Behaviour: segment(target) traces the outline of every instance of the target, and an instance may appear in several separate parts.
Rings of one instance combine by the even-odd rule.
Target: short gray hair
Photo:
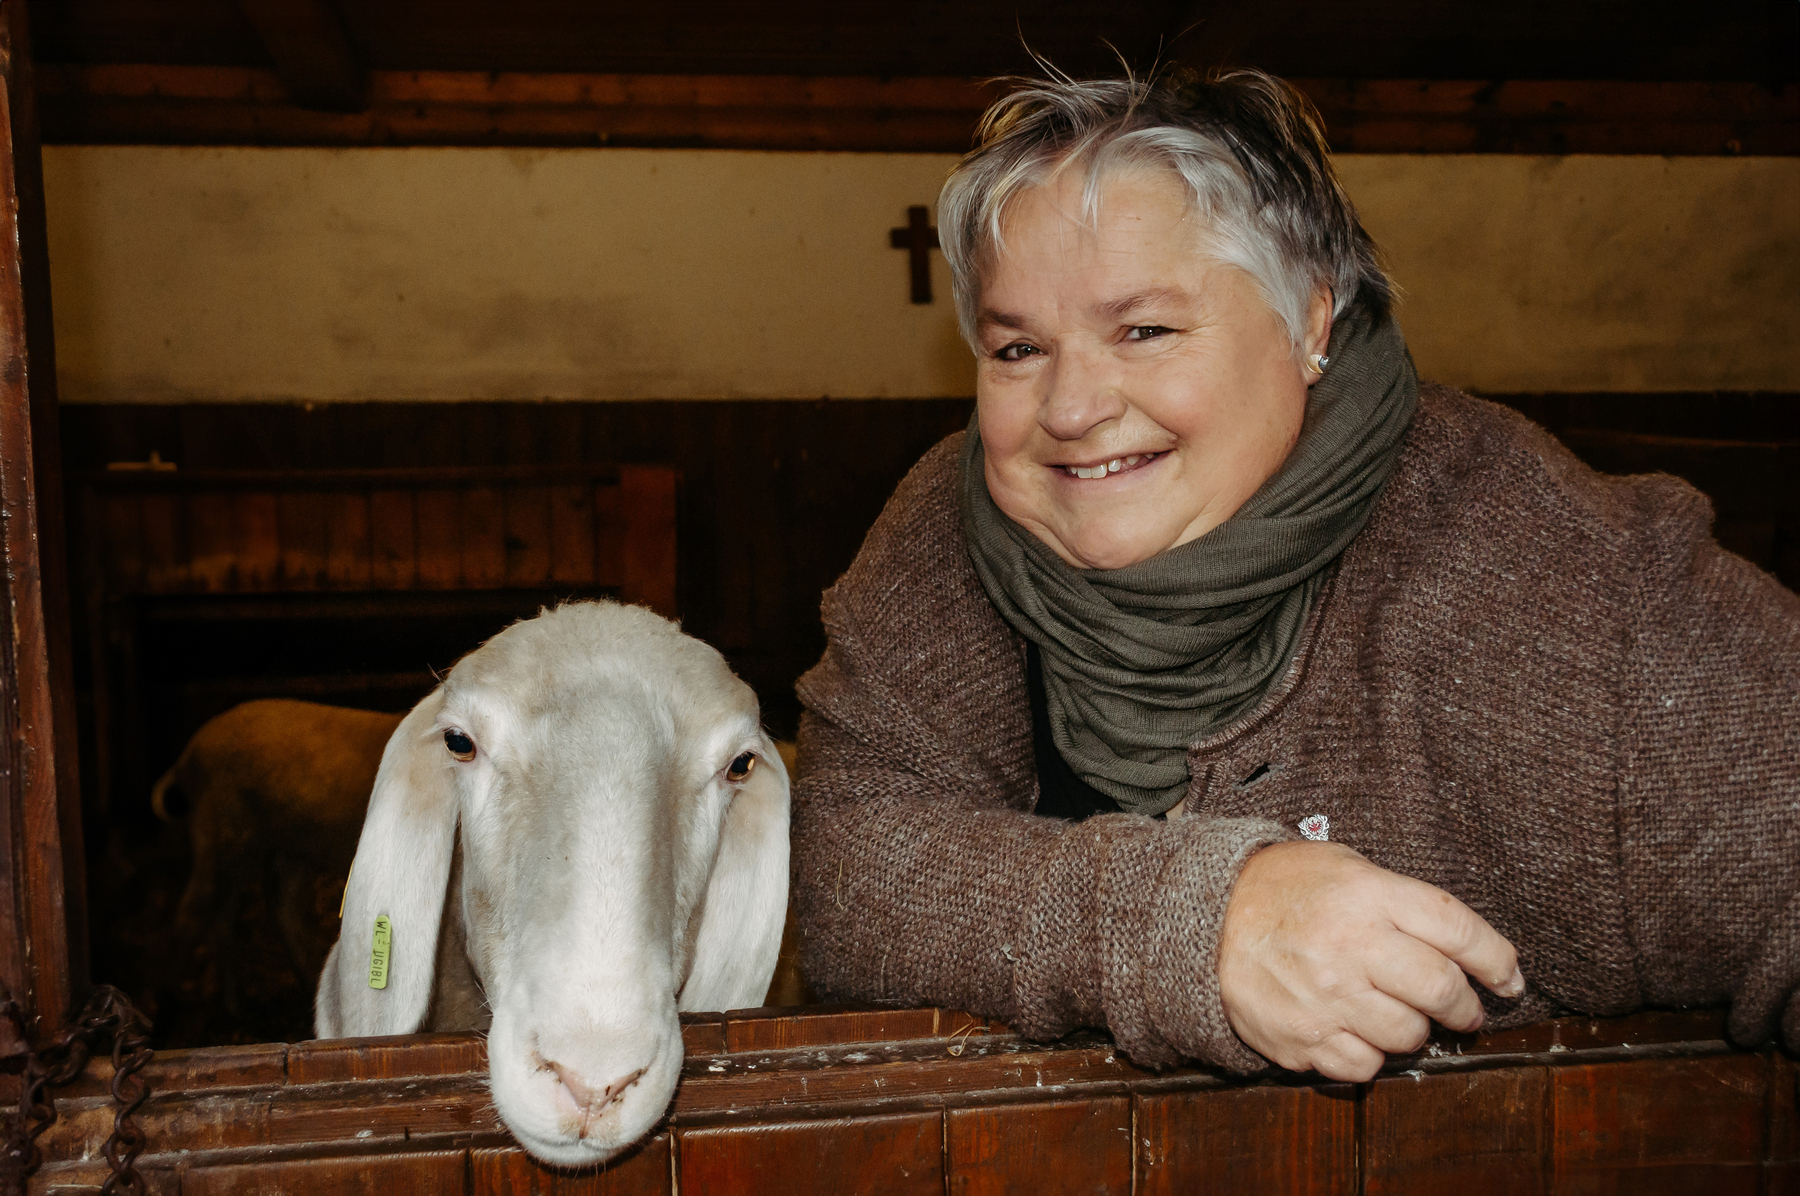
[[[1332,168],[1319,118],[1305,97],[1286,83],[1260,71],[1242,70],[1208,77],[1126,78],[1080,81],[1059,77],[1031,82],[992,105],[980,122],[977,145],[953,171],[939,198],[938,222],[963,337],[974,347],[982,271],[1003,247],[1001,226],[1012,200],[1069,167],[1085,170],[1082,219],[1096,222],[1104,179],[1117,169],[1143,166],[1170,170],[1186,184],[1191,209],[1206,219],[1209,252],[1249,273],[1298,346],[1304,334],[1311,298],[1321,284],[1331,289],[1334,319],[1359,301],[1380,316],[1390,307],[1393,287]]]

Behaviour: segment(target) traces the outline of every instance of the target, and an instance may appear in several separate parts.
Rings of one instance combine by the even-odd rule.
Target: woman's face
[[[1323,352],[1329,335],[1329,297],[1323,292],[1313,300],[1307,337],[1299,352],[1248,273],[1207,256],[1178,180],[1151,172],[1121,174],[1104,185],[1097,229],[1079,223],[1080,172],[1070,171],[1062,180],[1020,196],[1003,228],[1005,248],[985,270],[978,314],[978,410],[989,490],[1000,509],[1076,567],[1117,569],[1197,538],[1232,515],[1280,466],[1299,436],[1311,374],[1302,354]]]

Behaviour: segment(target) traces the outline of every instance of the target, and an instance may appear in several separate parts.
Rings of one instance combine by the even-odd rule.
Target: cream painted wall
[[[934,255],[935,305],[909,304],[904,256],[886,242],[909,204],[931,202],[954,158],[928,155],[770,154],[713,151],[47,147],[45,166],[60,379],[65,402],[549,398],[919,397],[972,394],[973,366],[955,333],[943,261]],[[1424,374],[1486,391],[1800,389],[1800,160],[1346,155],[1338,167],[1407,294],[1401,316]]]

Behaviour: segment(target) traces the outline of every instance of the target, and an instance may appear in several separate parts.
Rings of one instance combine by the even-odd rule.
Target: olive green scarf
[[[1333,327],[1326,375],[1311,387],[1302,432],[1283,466],[1227,521],[1195,540],[1138,563],[1114,570],[1078,570],[1000,511],[987,490],[977,422],[972,420],[962,462],[961,512],[969,553],[989,597],[1009,624],[1040,648],[1054,745],[1076,773],[1127,811],[1156,815],[1175,805],[1188,790],[1187,747],[1254,709],[1293,660],[1308,615],[1334,563],[1364,525],[1397,457],[1417,403],[1417,376],[1399,328],[1390,318],[1373,319],[1358,305]]]

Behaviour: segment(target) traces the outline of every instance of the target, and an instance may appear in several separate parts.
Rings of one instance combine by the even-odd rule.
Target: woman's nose
[[[1039,423],[1052,437],[1067,441],[1078,441],[1099,425],[1124,415],[1126,402],[1117,372],[1102,355],[1076,350],[1058,353],[1049,372],[1048,389],[1040,404]]]

